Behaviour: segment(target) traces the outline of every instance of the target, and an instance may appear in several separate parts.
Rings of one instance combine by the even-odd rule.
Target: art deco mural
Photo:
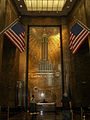
[[[62,87],[61,70],[61,56],[60,39],[60,28],[58,27],[30,27],[29,48],[29,81],[30,97],[33,93],[34,94],[37,101],[38,102],[40,102],[44,100],[42,99],[46,99],[46,101],[51,102],[56,102],[58,106],[59,105],[60,105],[61,98],[62,94]],[[58,95],[58,100],[57,98]]]

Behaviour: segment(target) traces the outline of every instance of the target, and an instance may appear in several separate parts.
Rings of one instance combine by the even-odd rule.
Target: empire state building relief
[[[48,37],[46,33],[45,34],[45,29],[44,27],[44,32],[42,36],[41,43],[41,59],[39,65],[39,71],[38,72],[43,74],[44,73],[48,73],[46,74],[53,73],[52,63],[51,65],[48,59]]]
[[[52,102],[55,101],[54,95],[55,96],[59,96],[57,100],[56,100],[58,105],[60,104],[60,100],[62,95],[62,85],[61,68],[61,55],[60,50],[61,52],[60,41],[60,31],[59,27],[30,27],[29,42],[29,56],[28,73],[28,87],[30,90],[30,94],[34,94],[37,99],[38,102],[40,102],[45,98],[48,102]],[[44,96],[43,97],[41,96],[42,92]]]

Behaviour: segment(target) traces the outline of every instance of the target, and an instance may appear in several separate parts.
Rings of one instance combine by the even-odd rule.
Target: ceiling
[[[13,0],[14,4],[16,7],[18,11],[21,15],[36,16],[63,16],[68,15],[68,14],[72,9],[76,1],[77,0]]]

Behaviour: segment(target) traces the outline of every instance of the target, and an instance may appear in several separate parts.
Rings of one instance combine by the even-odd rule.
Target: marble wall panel
[[[89,100],[87,100],[87,98],[90,99],[90,95],[87,94],[87,92],[89,89],[90,84],[89,80],[90,78],[89,73],[90,65],[89,58],[90,60],[89,49],[87,52],[85,51],[88,47],[88,43],[85,49],[85,47],[80,51],[83,53],[77,52],[76,55],[72,55],[72,53],[70,53],[70,59],[71,57],[70,61],[71,65],[70,66],[70,77],[71,75],[70,80],[71,81],[70,84],[72,85],[70,85],[72,89],[72,97],[73,105],[75,106],[79,106],[83,105],[84,106],[88,106],[89,104]],[[77,1],[73,9],[73,10],[69,16],[68,15],[69,30],[69,32],[71,28],[75,23],[77,19],[81,21],[84,24],[89,27],[88,21],[89,19],[89,11],[90,9],[89,4],[90,2],[88,0],[84,1],[86,0],[79,0],[81,1]],[[88,42],[90,41],[90,37],[88,37]],[[84,85],[82,84],[85,83]],[[88,6],[87,4],[88,2]]]
[[[52,97],[47,97],[49,96],[47,95],[46,99],[46,100],[50,102],[51,101],[52,103],[53,99],[53,94],[57,94],[55,95],[59,97],[58,98],[56,101],[58,107],[59,106],[61,105],[61,101],[60,103],[62,96],[62,77],[60,78],[54,78],[52,81],[52,83],[51,82],[47,82],[47,79],[44,79],[43,76],[41,80],[41,77],[35,77],[40,75],[35,74],[37,75],[31,73],[31,71],[33,72],[37,71],[37,69],[33,69],[33,66],[37,66],[37,64],[38,64],[40,60],[38,60],[38,56],[33,55],[35,52],[38,52],[39,54],[40,48],[37,47],[38,45],[39,41],[39,37],[43,38],[39,35],[35,34],[37,32],[33,26],[32,30],[35,32],[33,37],[32,39],[31,35],[32,37],[32,32],[30,31],[30,39],[32,44],[30,44],[30,49],[29,47],[30,53],[30,54],[33,53],[33,54],[28,56],[30,57],[29,60],[30,61],[30,59],[34,58],[33,61],[28,64],[29,66],[28,81],[29,79],[28,83],[29,83],[28,85],[30,94],[35,94],[36,99],[37,97],[37,102],[41,101],[44,99],[42,98],[38,98],[37,94],[34,92],[33,88],[36,87],[37,87],[39,91],[43,91],[47,94],[48,88],[50,90],[51,88],[51,93],[49,95],[50,96]],[[69,68],[68,70],[69,62],[69,55],[68,40],[69,39],[68,36],[68,30],[67,25],[62,25],[63,27],[62,31],[63,37],[63,53],[64,57],[65,71],[65,77],[64,75],[65,81],[65,90],[67,93],[69,82]],[[50,52],[52,53],[49,52],[49,56],[50,54],[52,58],[53,59],[49,61],[53,63],[51,64],[57,64],[61,60],[60,45],[56,46],[58,47],[59,51],[57,54],[55,51],[57,50],[54,50],[55,48],[55,44],[49,46],[53,48],[54,52],[54,53]],[[48,87],[48,84],[53,84],[52,85]],[[20,73],[22,77],[22,70]],[[48,21],[46,21],[45,23],[46,25]],[[25,64],[25,62],[22,62],[22,64]],[[55,55],[58,57],[57,59],[55,56]],[[60,40],[59,39],[59,44],[60,44]],[[54,57],[55,59],[55,63],[54,62]],[[57,85],[59,85],[60,84],[59,88]],[[53,68],[55,69],[58,67]],[[40,22],[42,20],[41,18]],[[65,23],[66,22],[62,23],[65,24]],[[50,25],[50,24],[51,23],[47,24]],[[48,36],[50,34],[49,32]],[[37,41],[38,41],[38,43],[36,43]],[[40,34],[42,33],[37,33]],[[32,47],[35,46],[36,46],[36,47]],[[39,25],[41,25],[40,23]],[[37,37],[37,40],[36,39]],[[34,49],[31,49],[32,48]],[[23,70],[23,67],[22,68]]]
[[[16,82],[18,78],[18,62],[19,56],[18,52],[15,48],[12,43],[11,44],[8,38],[6,38],[3,34],[1,35],[0,36],[0,106],[8,106],[8,105],[12,107],[15,106],[16,94]],[[1,9],[0,10],[0,31],[2,31],[6,26],[10,25],[10,23],[14,21],[18,16],[12,5],[11,1],[9,0],[4,0],[0,2]]]

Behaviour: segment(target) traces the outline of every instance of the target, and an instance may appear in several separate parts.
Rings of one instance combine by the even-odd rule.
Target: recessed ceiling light
[[[69,1],[72,2],[72,0]]]
[[[70,8],[70,6],[67,6],[67,8]]]
[[[21,0],[17,0],[19,1]]]
[[[56,11],[57,13],[57,9],[59,11],[63,11],[62,10],[65,5],[67,1],[68,0],[23,0],[27,8],[27,11]]]
[[[86,81],[82,81],[82,84],[86,84]]]
[[[22,5],[20,5],[20,8],[22,8]]]

